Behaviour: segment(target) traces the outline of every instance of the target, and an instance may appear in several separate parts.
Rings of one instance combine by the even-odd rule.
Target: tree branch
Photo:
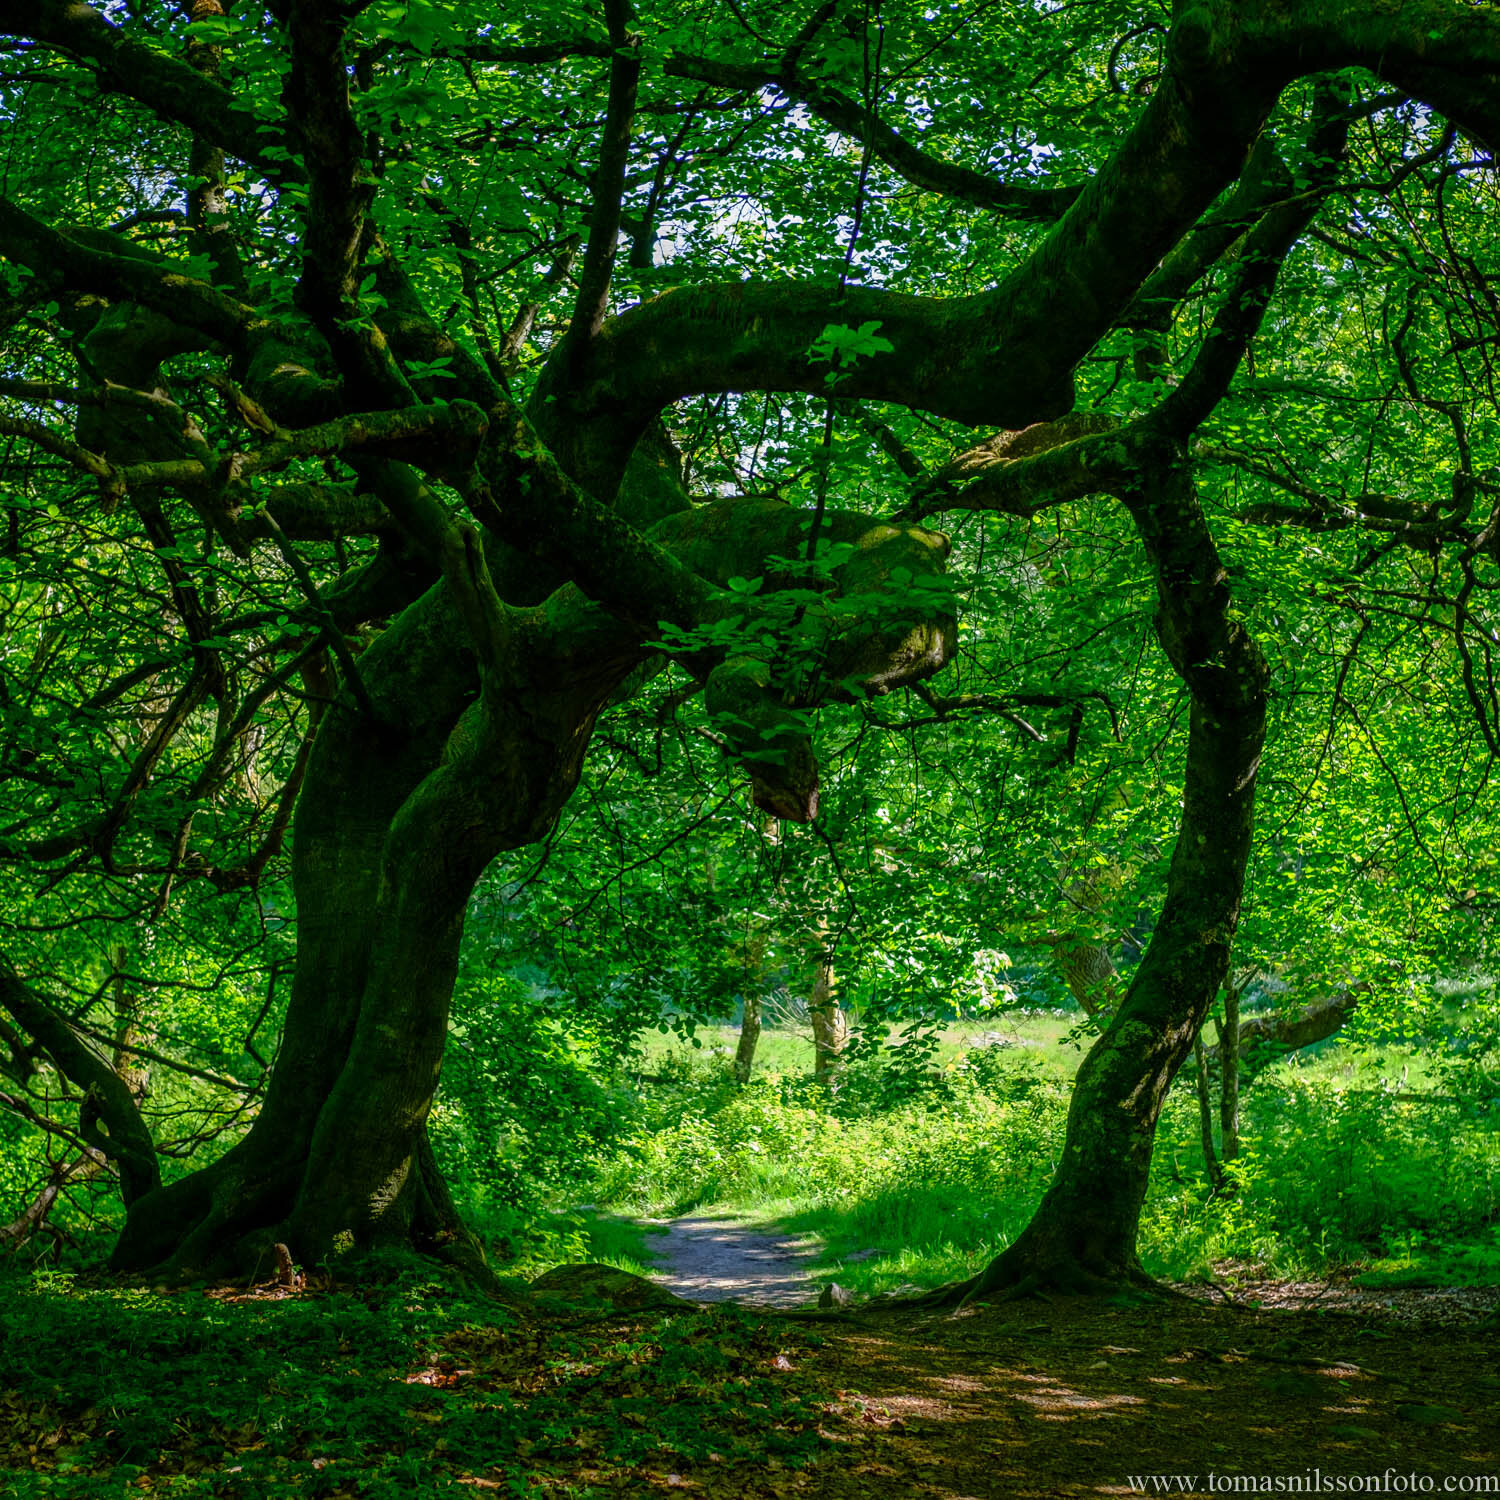
[[[1198,57],[1189,45],[1172,83],[1154,94],[1117,150],[1035,252],[993,291],[946,301],[856,287],[831,290],[794,283],[745,283],[677,289],[610,320],[573,365],[551,360],[534,399],[562,407],[556,420],[576,433],[568,466],[596,493],[612,492],[620,468],[645,424],[665,406],[689,394],[767,389],[825,392],[822,368],[806,352],[829,324],[875,324],[894,349],[862,360],[843,377],[840,395],[897,402],[974,425],[1018,427],[1058,417],[1073,406],[1072,367],[1118,319],[1163,257],[1236,175],[1273,102],[1277,87],[1213,53]]]
[[[58,1007],[43,1000],[23,981],[6,955],[0,954],[0,1005],[39,1042],[61,1074],[85,1093],[85,1113],[93,1112],[109,1131],[102,1135],[95,1126],[80,1122],[80,1134],[88,1145],[113,1160],[119,1168],[122,1195],[127,1205],[161,1184],[153,1141],[126,1081],[72,1028]]]
[[[610,285],[616,258],[623,195],[631,141],[631,132],[641,68],[639,40],[628,35],[629,0],[604,0],[612,51],[608,103],[598,163],[590,183],[594,205],[572,318],[566,338],[565,358],[597,334],[607,314]]]
[[[1084,189],[1077,186],[1042,188],[1001,182],[981,172],[944,161],[918,149],[872,111],[822,82],[806,77],[784,61],[781,67],[735,63],[675,52],[665,61],[667,74],[753,95],[771,87],[805,104],[823,120],[870,149],[886,166],[915,186],[1023,221],[1055,222],[1076,200]]]
[[[1079,412],[1049,423],[1038,423],[1017,432],[1004,433],[963,453],[914,488],[911,500],[896,515],[902,521],[952,510],[986,509],[1026,519],[1045,509],[1109,489],[1122,475],[1126,461],[1124,446],[1113,438],[1119,426],[1117,419],[1101,413]]]
[[[1332,182],[1346,150],[1349,122],[1328,92],[1321,92],[1316,108],[1321,118],[1308,145],[1313,177],[1311,189],[1266,211],[1247,236],[1233,269],[1232,285],[1186,375],[1158,408],[1152,419],[1178,439],[1185,439],[1205,420],[1225,394],[1268,309],[1278,274],[1287,254],[1314,219],[1323,199],[1319,190]]]
[[[288,104],[301,132],[309,180],[309,199],[302,245],[302,273],[295,296],[297,304],[337,348],[337,325],[358,315],[358,276],[365,216],[375,192],[370,168],[364,161],[365,143],[351,110],[345,56],[346,21],[338,8],[317,0],[290,0],[287,16],[292,65],[287,84]]]
[[[129,254],[100,249],[84,243],[76,233],[63,233],[30,214],[8,199],[0,199],[0,254],[29,268],[44,285],[97,292],[118,300],[136,302],[161,313],[176,325],[195,330],[221,343],[241,347],[253,325],[264,319],[256,309],[204,282],[170,269],[167,264],[131,245]],[[119,241],[122,251],[129,242]]]
[[[166,55],[132,37],[83,0],[15,0],[0,21],[0,33],[27,37],[90,63],[102,87],[137,100],[162,119],[174,121],[219,144],[238,159],[257,166],[272,182],[297,182],[302,176],[282,129],[239,103],[231,92],[184,61]]]

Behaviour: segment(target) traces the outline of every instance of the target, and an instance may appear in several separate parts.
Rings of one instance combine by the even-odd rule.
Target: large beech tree
[[[479,6],[197,0],[183,9],[23,0],[6,8],[3,407],[16,607],[40,613],[44,644],[6,679],[15,793],[2,851],[36,891],[39,934],[68,892],[102,919],[167,922],[184,901],[257,898],[290,854],[296,961],[278,1054],[252,1126],[209,1165],[164,1184],[138,1092],[81,1031],[78,1007],[49,987],[40,939],[3,969],[4,1041],[18,1070],[42,1056],[84,1096],[88,1147],[116,1164],[129,1215],[113,1261],[126,1271],[216,1271],[282,1242],[308,1262],[344,1246],[408,1240],[475,1263],[426,1137],[469,894],[496,854],[544,839],[575,786],[598,714],[670,659],[687,674],[763,810],[787,820],[817,817],[817,705],[887,693],[941,672],[957,647],[939,515],[980,510],[1023,521],[1104,495],[1120,504],[1156,588],[1158,641],[1190,702],[1181,823],[1151,944],[1079,1077],[1057,1176],[1026,1233],[968,1291],[1138,1277],[1135,1237],[1159,1109],[1227,972],[1250,852],[1270,671],[1241,613],[1201,484],[1229,466],[1262,490],[1252,522],[1361,531],[1460,568],[1450,624],[1475,712],[1493,745],[1494,703],[1479,605],[1497,560],[1487,358],[1496,337],[1493,249],[1480,212],[1500,128],[1500,10],[1459,0],[923,6]],[[1404,434],[1430,469],[1393,495],[1336,492],[1209,431],[1259,340],[1289,338],[1277,275],[1311,234],[1330,250],[1327,299],[1371,273],[1401,281],[1404,301],[1380,336],[1395,353]],[[808,429],[806,482],[745,492],[732,480],[774,407]],[[867,513],[840,482],[836,433],[863,430],[888,458],[898,504]],[[56,708],[128,723],[86,795]],[[1435,316],[1451,336],[1425,364],[1408,337]]]

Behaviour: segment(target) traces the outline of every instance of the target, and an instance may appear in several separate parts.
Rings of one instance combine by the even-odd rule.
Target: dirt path
[[[664,1221],[665,1233],[651,1235],[650,1248],[660,1264],[651,1276],[680,1296],[697,1301],[733,1301],[750,1305],[790,1307],[814,1300],[821,1288],[812,1278],[810,1267],[816,1248],[804,1241],[751,1229],[736,1220],[696,1216]]]

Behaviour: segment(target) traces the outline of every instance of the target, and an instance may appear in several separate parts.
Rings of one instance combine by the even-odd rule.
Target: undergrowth
[[[643,1092],[641,1124],[594,1180],[593,1196],[623,1215],[668,1215],[709,1207],[774,1222],[823,1243],[822,1268],[852,1290],[875,1294],[903,1284],[928,1285],[970,1273],[1004,1248],[1026,1223],[1054,1170],[1065,1127],[1068,1092],[1054,1071],[1022,1052],[996,1048],[977,1051],[906,1085],[898,1102],[873,1067],[853,1071],[833,1095],[808,1080],[770,1075],[741,1088],[715,1058],[679,1066],[676,1078]],[[1488,1114],[1385,1090],[1346,1090],[1334,1078],[1282,1072],[1245,1092],[1242,1148],[1229,1193],[1210,1193],[1200,1153],[1197,1107],[1186,1078],[1178,1082],[1160,1127],[1140,1247],[1148,1271],[1172,1279],[1197,1279],[1229,1261],[1275,1274],[1325,1274],[1340,1267],[1435,1283],[1500,1279],[1500,1143]]]

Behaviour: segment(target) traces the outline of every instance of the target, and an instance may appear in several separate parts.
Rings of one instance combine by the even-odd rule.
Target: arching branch
[[[1041,187],[1000,181],[984,173],[925,153],[858,102],[819,80],[812,79],[785,62],[779,67],[739,63],[674,52],[666,62],[666,73],[753,96],[771,87],[809,106],[824,121],[868,147],[888,167],[914,186],[1019,220],[1054,222],[1076,201],[1083,188],[1079,186]]]
[[[80,1131],[86,1143],[114,1161],[120,1170],[122,1194],[127,1205],[161,1184],[153,1141],[125,1079],[67,1022],[61,1008],[43,999],[24,982],[8,958],[0,954],[0,1006],[41,1045],[60,1072],[85,1093],[87,1103]],[[107,1135],[88,1122],[87,1116],[95,1117],[106,1126]]]

